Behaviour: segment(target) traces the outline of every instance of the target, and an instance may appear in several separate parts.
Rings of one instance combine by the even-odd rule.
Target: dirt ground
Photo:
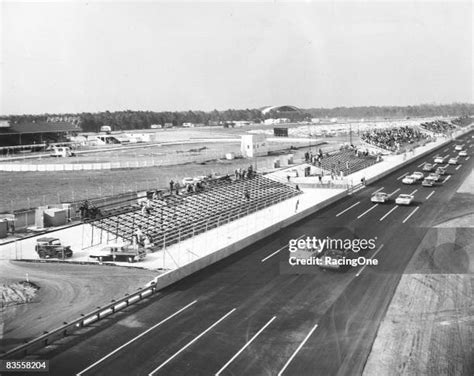
[[[23,281],[28,277],[29,281],[38,286],[39,290],[29,303],[11,306],[2,308],[0,312],[0,351],[13,348],[27,340],[42,334],[45,330],[52,330],[65,321],[70,321],[76,318],[82,313],[88,313],[109,300],[121,298],[127,293],[134,292],[155,277],[156,273],[150,271],[133,268],[62,264],[35,263],[0,261],[0,284],[10,284]]]
[[[474,375],[474,246],[474,226],[473,221],[474,205],[473,174],[471,174],[446,206],[446,210],[436,219],[437,226],[429,230],[421,243],[401,280],[387,313],[380,327],[364,371],[364,376],[393,375],[444,375],[455,376]]]

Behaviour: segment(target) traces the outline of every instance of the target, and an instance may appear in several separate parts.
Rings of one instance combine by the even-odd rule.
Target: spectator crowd
[[[394,152],[407,145],[416,143],[428,137],[426,135],[412,127],[404,126],[406,127],[402,127],[387,129],[376,129],[365,133],[361,135],[362,140],[372,145]]]
[[[438,134],[446,134],[456,128],[456,126],[447,122],[443,120],[433,120],[435,121],[421,123],[420,126],[424,129],[431,132]]]

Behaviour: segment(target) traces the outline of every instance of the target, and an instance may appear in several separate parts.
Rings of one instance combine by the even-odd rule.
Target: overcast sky
[[[369,105],[410,105],[424,103],[473,102],[473,7],[471,2],[379,2],[214,2],[210,3],[158,2],[75,2],[40,3],[0,2],[1,26],[0,114],[88,112],[123,110],[205,110],[235,108],[255,108],[267,105],[289,104],[304,108]]]

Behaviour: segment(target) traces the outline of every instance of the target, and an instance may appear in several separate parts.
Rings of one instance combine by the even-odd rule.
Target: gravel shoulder
[[[65,321],[70,321],[78,317],[80,313],[87,313],[113,299],[121,298],[127,293],[133,292],[142,287],[157,274],[151,271],[124,267],[63,264],[34,263],[7,261],[0,261],[0,283],[5,284],[18,282],[26,279],[27,273],[29,281],[37,285],[39,289],[35,297],[29,303],[6,307],[0,310],[0,350],[4,351],[12,348],[47,331],[59,326]]]

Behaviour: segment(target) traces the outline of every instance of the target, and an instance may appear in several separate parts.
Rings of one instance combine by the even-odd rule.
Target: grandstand
[[[452,131],[456,128],[456,126],[452,124],[442,120],[433,120],[435,121],[428,122],[424,122],[420,124],[420,127],[426,131],[430,132],[434,134],[438,134],[445,135]]]
[[[282,201],[296,196],[302,192],[288,185],[277,182],[257,174],[251,178],[234,180],[228,177],[209,181],[204,191],[179,195],[170,194],[160,199],[151,199],[151,214],[143,214],[138,204],[115,209],[107,213],[103,212],[101,218],[93,220],[91,224],[113,235],[118,239],[132,242],[134,233],[140,225],[142,233],[149,237],[153,244],[158,248],[164,248],[173,244],[252,213]],[[245,192],[249,192],[249,198],[244,197]]]
[[[369,155],[364,156],[359,154],[352,150],[343,150],[332,154],[326,157],[321,159],[321,168],[328,171],[332,171],[338,173],[342,171],[345,176],[353,173],[370,166],[377,162],[377,158],[373,156]]]

